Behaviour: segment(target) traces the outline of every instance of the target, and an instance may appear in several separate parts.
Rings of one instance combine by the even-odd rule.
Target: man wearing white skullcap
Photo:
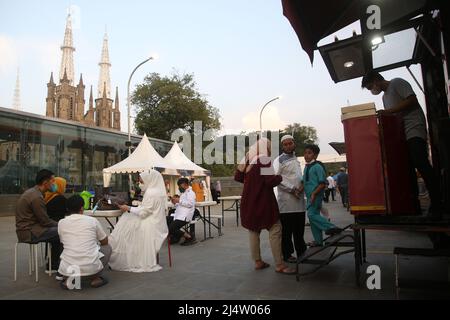
[[[300,164],[295,155],[295,144],[294,137],[290,135],[284,135],[281,139],[281,143],[283,152],[274,162],[274,167],[276,174],[281,175],[283,180],[277,188],[277,199],[280,212],[280,218],[282,225],[282,251],[284,260],[288,262],[296,262],[296,258],[292,256],[295,247],[297,257],[301,256],[306,249],[306,245],[304,241],[305,213],[305,204],[303,188],[301,183],[302,179],[302,172]],[[294,246],[292,243],[292,237],[294,240]]]

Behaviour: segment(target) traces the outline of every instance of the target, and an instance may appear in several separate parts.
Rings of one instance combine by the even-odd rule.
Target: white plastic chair
[[[17,268],[18,244],[29,244],[29,275],[31,276],[33,271],[35,271],[35,281],[37,282],[39,281],[38,274],[38,255],[39,257],[38,251],[40,251],[40,266],[43,266],[45,260],[48,260],[48,266],[49,268],[48,273],[51,278],[52,273],[51,266],[52,266],[51,261],[51,243],[49,242],[30,243],[26,242],[16,242],[15,246],[14,257],[14,281],[18,280],[17,279]],[[42,246],[43,243],[47,249],[47,256],[44,260],[44,253]]]

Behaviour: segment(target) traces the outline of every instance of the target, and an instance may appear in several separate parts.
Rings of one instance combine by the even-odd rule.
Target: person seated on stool
[[[171,243],[178,243],[182,237],[186,238],[182,245],[187,245],[195,243],[195,240],[189,233],[179,230],[184,226],[189,223],[192,219],[194,214],[196,201],[196,196],[189,185],[189,180],[186,178],[180,178],[177,183],[181,194],[178,198],[177,196],[172,197],[172,202],[175,206],[175,211],[172,215],[167,217],[167,222],[169,233]]]
[[[69,277],[73,281],[75,276],[74,271],[79,270],[79,277],[90,280],[91,287],[98,288],[108,283],[107,279],[102,275],[103,270],[107,267],[112,251],[111,247],[108,243],[108,238],[99,221],[95,218],[83,215],[84,209],[84,201],[82,197],[78,195],[74,195],[67,200],[68,216],[60,221],[58,227],[59,236],[64,249],[61,255],[61,261],[58,272],[65,277]],[[69,288],[70,284],[68,278],[61,282],[61,286],[65,289]]]
[[[51,271],[55,273],[58,268],[61,250],[61,245],[57,230],[58,226],[57,222],[49,218],[44,198],[45,193],[54,189],[55,180],[54,173],[48,170],[44,169],[38,172],[35,179],[36,185],[23,193],[18,200],[16,208],[16,233],[19,242],[26,243],[50,242],[52,246],[51,255],[52,262]],[[47,273],[50,266],[47,266],[46,271]]]

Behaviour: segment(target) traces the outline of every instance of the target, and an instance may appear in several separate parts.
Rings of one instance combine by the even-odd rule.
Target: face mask
[[[181,187],[179,187],[179,189],[180,193],[184,193],[186,191]]]
[[[378,95],[382,92],[381,91],[378,87],[374,87],[370,90],[373,95]]]
[[[54,193],[55,192],[57,192],[58,188],[56,184],[52,184],[50,188],[50,191]]]

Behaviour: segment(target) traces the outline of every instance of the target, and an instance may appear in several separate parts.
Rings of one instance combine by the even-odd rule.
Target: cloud
[[[17,50],[13,40],[5,35],[0,35],[0,73],[6,73],[13,70],[17,67]]]
[[[262,126],[263,130],[275,130],[284,129],[287,123],[280,118],[279,112],[277,108],[273,106],[269,106],[264,110],[262,118]],[[248,132],[249,131],[254,131],[259,130],[260,126],[260,119],[259,112],[252,112],[247,114],[242,118],[243,130]]]

